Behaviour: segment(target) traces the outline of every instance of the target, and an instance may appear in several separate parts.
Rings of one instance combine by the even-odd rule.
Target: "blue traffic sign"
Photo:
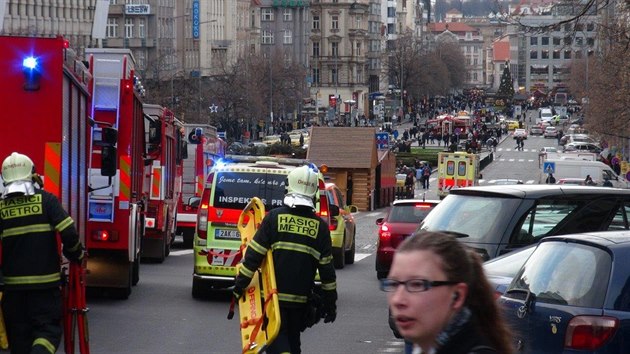
[[[545,161],[543,164],[543,169],[544,173],[550,174],[555,173],[555,162],[553,161]]]
[[[380,150],[385,150],[389,148],[389,134],[387,133],[377,133],[376,135],[376,139],[377,149]]]

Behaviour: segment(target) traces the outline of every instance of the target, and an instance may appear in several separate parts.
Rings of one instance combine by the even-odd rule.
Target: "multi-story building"
[[[271,56],[274,52],[281,53],[285,61],[300,62],[304,67],[308,67],[308,63],[309,57],[307,51],[308,46],[309,20],[309,1],[259,0],[260,22],[260,51],[265,56]]]
[[[580,60],[594,53],[598,47],[598,34],[596,30],[596,16],[585,16],[577,23],[568,23],[545,32],[535,31],[519,32],[523,45],[519,46],[519,51],[524,59],[524,78],[519,78],[519,86],[522,82],[529,92],[540,88],[546,91],[565,85],[570,71],[570,65],[573,60]],[[558,15],[532,16],[521,17],[521,23],[528,26],[545,26],[557,23],[568,16]]]
[[[96,0],[56,1],[37,1],[9,0],[0,3],[0,35],[45,36],[53,37],[61,35],[68,39],[72,48],[82,56],[86,47],[96,46],[96,41],[92,39],[92,30],[94,19]]]
[[[367,69],[369,92],[377,93],[386,89],[386,84],[380,79],[385,77],[383,70],[382,58],[383,48],[385,47],[386,33],[386,28],[382,21],[382,11],[381,0],[370,0],[367,18],[368,24],[367,53],[368,69]]]
[[[464,55],[466,62],[466,66],[468,73],[464,84],[468,87],[482,87],[485,81],[484,74],[484,40],[480,30],[462,22],[439,22],[428,24],[428,30],[432,35],[432,41],[436,43],[441,42],[449,42],[458,45]]]
[[[313,89],[318,92],[318,96],[328,100],[328,112],[326,116],[328,120],[333,120],[340,116],[348,123],[355,123],[348,119],[348,113],[354,117],[366,113],[366,105],[368,98],[367,74],[368,42],[368,24],[370,16],[370,0],[339,0],[334,2],[313,2],[310,9],[311,13],[310,24],[310,70]]]

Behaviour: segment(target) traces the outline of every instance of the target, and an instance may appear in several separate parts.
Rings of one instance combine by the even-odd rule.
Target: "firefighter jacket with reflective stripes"
[[[60,232],[65,254],[70,258],[82,255],[82,247],[73,221],[55,196],[43,190],[36,190],[35,194],[31,195],[13,194],[0,201],[0,234],[2,238],[2,269],[5,285],[5,289],[9,290],[46,288],[60,286],[60,260],[56,232]]]
[[[335,270],[332,261],[332,247],[330,233],[327,223],[315,214],[310,208],[302,207],[291,208],[284,206],[271,210],[263,220],[253,239],[249,242],[242,266],[236,280],[236,288],[243,289],[248,285],[256,269],[260,266],[267,251],[272,250],[280,306],[297,307],[305,304],[312,291],[317,269],[322,283],[323,296],[333,301],[337,299]]]

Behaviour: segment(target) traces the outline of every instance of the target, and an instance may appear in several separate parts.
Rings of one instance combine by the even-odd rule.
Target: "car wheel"
[[[195,299],[200,299],[204,297],[206,293],[203,282],[200,280],[193,278],[192,287],[192,297]]]
[[[183,247],[186,248],[192,248],[193,246],[194,233],[194,229],[187,228],[182,232],[183,242]]]
[[[352,237],[352,243],[350,249],[345,252],[345,263],[348,264],[353,264],[355,260],[356,242],[356,238],[354,234]]]
[[[345,234],[344,232],[344,237],[342,243],[342,247],[338,248],[334,247],[332,248],[333,264],[335,269],[343,269],[345,265],[345,251],[343,247],[345,243]]]

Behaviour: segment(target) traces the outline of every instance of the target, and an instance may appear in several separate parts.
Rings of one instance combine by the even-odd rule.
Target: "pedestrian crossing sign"
[[[556,173],[555,172],[555,162],[551,161],[547,161],[543,163],[543,171],[548,174]]]

